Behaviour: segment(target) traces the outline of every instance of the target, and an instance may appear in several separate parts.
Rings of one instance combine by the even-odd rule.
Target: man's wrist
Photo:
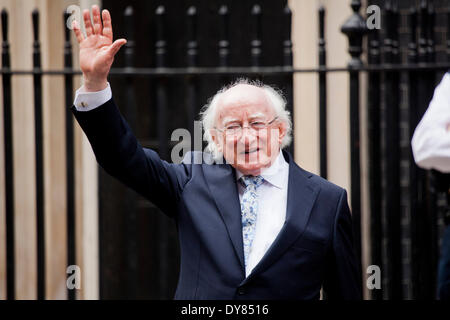
[[[102,105],[108,101],[112,98],[112,92],[109,83],[107,83],[107,87],[103,90],[94,92],[87,92],[84,85],[77,90],[75,95],[74,104],[75,108],[79,111],[84,112],[90,111]]]
[[[98,80],[94,80],[84,77],[84,91],[87,92],[98,92],[103,90],[107,88],[108,86],[108,84],[107,79]]]

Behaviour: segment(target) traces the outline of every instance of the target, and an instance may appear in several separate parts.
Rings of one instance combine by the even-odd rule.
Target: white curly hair
[[[292,122],[290,113],[286,108],[287,102],[282,92],[274,87],[265,84],[257,80],[250,80],[246,78],[240,78],[232,83],[221,88],[213,97],[209,99],[206,105],[201,109],[200,116],[204,131],[204,138],[207,142],[206,151],[212,154],[214,160],[221,159],[223,155],[219,150],[210,133],[210,130],[215,127],[215,121],[218,108],[218,103],[222,95],[227,91],[235,86],[243,84],[250,85],[263,89],[268,99],[271,103],[279,120],[285,124],[286,128],[286,133],[283,139],[280,147],[282,149],[290,145],[292,138]]]

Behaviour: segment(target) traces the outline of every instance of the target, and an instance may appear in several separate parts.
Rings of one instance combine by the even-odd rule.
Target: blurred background
[[[201,108],[218,89],[239,77],[257,78],[280,89],[285,93],[294,122],[294,140],[290,149],[299,165],[347,189],[353,216],[358,253],[362,260],[364,299],[436,299],[436,273],[444,215],[448,205],[446,194],[436,186],[442,175],[420,169],[413,163],[410,141],[415,128],[426,109],[436,86],[450,66],[450,4],[445,0],[394,0],[390,1],[310,0],[193,0],[175,1],[153,0],[102,1],[80,0],[0,0],[2,41],[0,97],[0,299],[172,299],[178,279],[179,253],[175,224],[151,204],[110,177],[97,164],[89,143],[70,113],[75,91],[82,85],[78,64],[78,44],[65,23],[95,3],[111,11],[115,38],[124,37],[129,43],[118,53],[110,77],[114,98],[142,145],[157,150],[163,159],[170,160],[171,149],[179,141],[170,141],[173,130],[183,127],[191,130]],[[378,265],[381,271],[381,289],[368,289],[366,285],[369,265]],[[80,289],[68,289],[67,266],[79,265]]]

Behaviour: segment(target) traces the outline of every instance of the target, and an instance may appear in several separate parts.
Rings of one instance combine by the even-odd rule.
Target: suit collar
[[[281,150],[273,165],[262,172],[261,176],[268,182],[279,189],[287,188],[287,178],[289,169],[289,165],[284,158]]]
[[[260,175],[264,178],[264,180],[279,189],[283,189],[287,185],[286,177],[282,174],[283,170],[289,170],[288,168],[289,166],[284,157],[281,150],[275,160],[270,167],[263,169]],[[240,171],[236,169],[236,180],[239,180],[244,174],[240,172]]]

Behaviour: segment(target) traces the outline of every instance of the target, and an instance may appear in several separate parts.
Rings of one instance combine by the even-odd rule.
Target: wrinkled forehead
[[[216,116],[216,120],[221,122],[226,118],[234,118],[241,119],[244,117],[271,117],[275,112],[266,94],[262,88],[250,85],[237,85],[221,94],[218,103],[218,108]]]

